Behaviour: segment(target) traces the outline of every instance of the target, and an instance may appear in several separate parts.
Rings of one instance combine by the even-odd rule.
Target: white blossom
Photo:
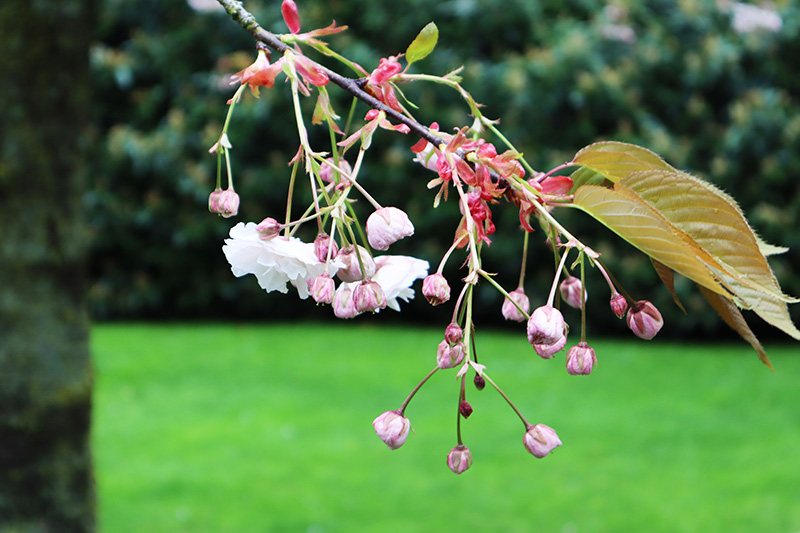
[[[371,280],[378,283],[381,287],[387,300],[387,307],[400,312],[399,298],[406,302],[414,297],[415,291],[410,287],[416,279],[421,279],[427,276],[429,265],[427,261],[408,256],[395,255],[375,256],[376,271]],[[349,289],[353,291],[360,282],[341,283],[337,291]]]
[[[309,296],[307,280],[312,279],[324,273],[331,274],[341,266],[333,260],[326,271],[325,264],[318,261],[314,251],[314,245],[293,237],[286,238],[278,236],[268,240],[260,240],[255,223],[238,223],[230,231],[230,239],[225,239],[223,251],[234,275],[240,277],[249,274],[255,275],[261,287],[268,292],[275,291],[288,293],[287,283],[294,285],[301,299],[305,299]]]

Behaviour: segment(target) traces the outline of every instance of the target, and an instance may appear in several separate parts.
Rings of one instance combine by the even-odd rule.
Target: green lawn
[[[463,425],[465,442],[475,455],[472,468],[459,477],[447,470],[444,457],[454,444],[457,389],[453,371],[438,373],[420,392],[406,412],[416,429],[403,448],[390,452],[375,435],[370,422],[383,411],[396,408],[422,376],[433,367],[441,330],[375,327],[354,322],[328,325],[97,325],[92,339],[97,381],[93,435],[101,532],[532,532],[800,532],[800,352],[797,346],[766,346],[777,373],[763,367],[746,344],[692,345],[654,341],[594,342],[600,364],[591,376],[568,376],[562,356],[546,362],[535,355],[523,336],[478,331],[480,362],[533,423],[543,422],[556,429],[565,445],[543,460],[535,459],[522,447],[523,426],[490,386],[480,393],[469,387],[467,395],[476,412]]]

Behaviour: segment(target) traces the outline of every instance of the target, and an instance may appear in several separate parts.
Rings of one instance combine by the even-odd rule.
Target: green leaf
[[[674,286],[674,271],[651,257],[651,261],[658,275],[662,282],[672,295],[675,304],[686,314],[686,310],[676,294]]]
[[[737,205],[711,185],[674,169],[634,172],[621,179],[611,188],[586,185],[576,189],[573,202],[656,261],[694,281],[698,284],[746,309],[751,309],[763,319],[796,339],[800,339],[800,332],[792,322],[786,303],[798,301],[783,294],[761,250],[763,243],[754,234]]]
[[[600,186],[584,185],[574,193],[574,204],[582,209],[644,253],[656,261],[723,296],[732,297],[732,291],[726,288],[712,273],[708,267],[708,263],[713,263],[713,259],[696,244],[632,191],[618,182],[612,189]]]
[[[720,275],[726,275],[756,291],[770,293],[782,301],[791,302],[799,301],[783,294],[773,273],[760,249],[759,242],[737,205],[727,195],[723,195],[712,185],[690,175],[675,171],[649,171],[630,174],[620,182],[630,189],[679,229],[691,237],[701,248],[709,253],[723,269]]]
[[[774,371],[774,369],[764,349],[751,329],[750,329],[738,308],[729,300],[711,291],[700,285],[698,287],[703,295],[727,325],[733,329],[756,350],[759,358],[764,364]]]
[[[580,150],[572,161],[574,165],[589,169],[599,174],[613,182],[616,182],[633,172],[651,170],[661,170],[676,171],[655,153],[639,146],[620,142],[607,141],[592,144]]]
[[[409,65],[426,57],[432,52],[436,45],[438,40],[438,29],[434,22],[430,22],[422,29],[406,50],[406,58]]]

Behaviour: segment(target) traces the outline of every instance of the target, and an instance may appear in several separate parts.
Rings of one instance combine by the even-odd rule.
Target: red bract
[[[281,6],[281,11],[285,22],[291,33],[296,34],[300,31],[300,24],[297,6],[293,0],[284,0]]]
[[[282,72],[282,58],[272,65],[265,50],[258,50],[257,59],[249,66],[231,77],[233,81],[231,83],[248,84],[254,96],[259,97],[259,87],[263,86],[269,88],[273,87],[276,76]]]
[[[483,241],[489,246],[492,242],[487,236],[494,233],[496,228],[491,218],[492,214],[487,203],[482,199],[479,191],[471,191],[467,196],[467,202],[470,214],[475,224],[478,240]],[[458,247],[462,248],[467,245],[468,240],[463,237],[466,235],[466,219],[462,219],[456,233],[456,241],[460,241]]]

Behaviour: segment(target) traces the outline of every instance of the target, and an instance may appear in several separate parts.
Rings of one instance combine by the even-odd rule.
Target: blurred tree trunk
[[[0,530],[16,532],[78,532],[95,530],[95,500],[89,441],[92,384],[83,270],[87,231],[81,203],[86,171],[89,128],[89,50],[92,0],[1,0],[0,5],[0,219]]]

